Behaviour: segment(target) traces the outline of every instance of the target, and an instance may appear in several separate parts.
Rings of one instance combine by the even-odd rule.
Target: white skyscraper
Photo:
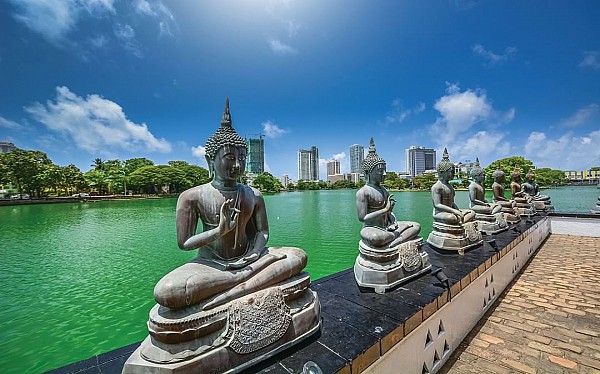
[[[364,147],[355,143],[354,145],[350,146],[350,159],[351,173],[365,174],[362,169],[362,165],[364,158]]]
[[[298,180],[311,181],[319,181],[319,160],[318,149],[315,145],[308,150],[299,149],[298,154]]]
[[[407,174],[414,177],[421,174],[427,170],[432,170],[436,168],[436,152],[434,149],[430,149],[418,146],[412,146],[405,150],[406,160],[406,170]]]

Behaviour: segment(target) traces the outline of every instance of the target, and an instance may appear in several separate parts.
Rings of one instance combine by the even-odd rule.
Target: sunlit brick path
[[[470,373],[600,373],[600,238],[596,238],[562,235],[551,235],[543,246],[516,280],[508,286],[504,293],[461,344],[440,372],[449,374]]]

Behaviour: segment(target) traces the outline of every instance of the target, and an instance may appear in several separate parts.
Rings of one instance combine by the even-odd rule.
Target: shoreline
[[[0,206],[32,205],[41,204],[79,203],[102,201],[118,201],[133,200],[156,199],[176,197],[176,195],[103,195],[101,196],[75,197],[63,197],[39,199],[0,199]]]

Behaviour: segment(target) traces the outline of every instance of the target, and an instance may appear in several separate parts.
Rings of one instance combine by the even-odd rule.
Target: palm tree
[[[100,158],[95,158],[93,164],[89,165],[93,167],[94,167],[95,170],[103,170],[104,161]]]

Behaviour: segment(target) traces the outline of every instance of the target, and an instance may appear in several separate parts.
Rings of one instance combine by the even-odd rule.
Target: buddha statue
[[[600,214],[600,197],[598,197],[598,200],[595,207],[591,209],[591,213]]]
[[[520,221],[520,216],[519,212],[516,207],[516,202],[513,200],[506,199],[504,192],[505,174],[503,171],[498,169],[493,174],[494,182],[492,186],[493,194],[493,201],[498,204],[502,207],[502,212],[506,213],[506,219],[508,223],[516,223]]]
[[[470,171],[472,181],[469,186],[470,209],[476,213],[475,218],[478,222],[478,227],[480,231],[489,234],[499,233],[509,228],[505,218],[505,214],[501,212],[502,206],[496,203],[489,203],[485,198],[485,188],[483,185],[484,175],[484,171],[481,167],[477,157],[474,167]]]
[[[424,240],[419,236],[420,228],[419,223],[410,221],[397,221],[393,213],[395,202],[392,195],[381,184],[385,177],[386,163],[376,152],[374,141],[371,137],[369,152],[363,163],[363,169],[365,173],[366,183],[356,194],[358,220],[364,224],[360,232],[359,253],[354,268],[355,277],[359,286],[372,288],[378,293],[384,293],[386,289],[393,287],[430,269],[428,255],[420,249]]]
[[[316,293],[309,289],[310,275],[302,271],[308,261],[303,249],[288,247],[266,247],[269,231],[265,203],[259,190],[237,182],[245,170],[246,143],[233,128],[227,99],[220,127],[206,142],[206,158],[213,181],[184,191],[178,198],[176,210],[177,245],[184,250],[199,250],[196,258],[172,271],[160,280],[153,291],[157,305],[151,309],[148,324],[149,336],[131,356],[124,367],[124,373],[161,372],[208,372],[236,371],[266,358],[316,332],[320,326],[320,305]]]
[[[475,211],[466,209],[462,210],[454,202],[455,192],[454,188],[449,182],[454,176],[454,165],[449,159],[447,149],[444,149],[442,160],[437,166],[438,180],[431,188],[431,192],[433,204],[433,230],[430,234],[427,240],[429,244],[439,249],[455,251],[462,255],[466,249],[473,247],[482,243],[482,236],[475,218]]]
[[[543,211],[545,212],[554,211],[554,208],[551,203],[549,196],[540,194],[539,187],[535,182],[535,174],[530,170],[526,175],[527,181],[521,185],[522,191],[528,194],[532,199],[532,203],[536,211]]]
[[[532,216],[536,214],[535,208],[532,205],[532,198],[526,193],[522,190],[521,185],[521,174],[518,168],[515,168],[512,173],[512,180],[510,184],[510,187],[512,195],[512,199],[516,202],[518,211],[520,215],[528,216]]]

